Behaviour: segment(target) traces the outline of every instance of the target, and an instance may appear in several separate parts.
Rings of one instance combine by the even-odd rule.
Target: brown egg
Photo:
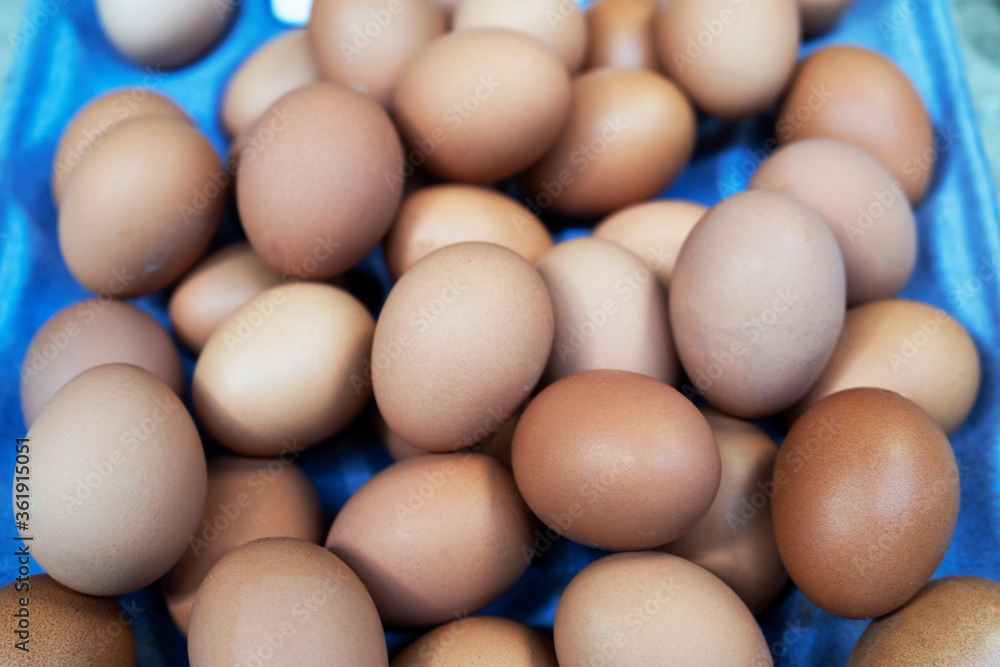
[[[694,112],[685,97],[672,82],[650,71],[604,69],[586,73],[574,79],[572,109],[558,139],[544,157],[520,178],[520,183],[538,208],[579,215],[604,214],[655,195],[670,185],[688,163],[695,143],[696,132]]]
[[[223,126],[229,136],[237,136],[248,132],[252,126],[271,106],[278,99],[290,91],[316,82],[321,78],[312,56],[305,30],[293,30],[269,41],[252,53],[229,80],[223,95],[221,114]]]
[[[822,398],[842,390],[855,387],[876,387],[900,393],[921,406],[946,433],[952,433],[960,427],[970,412],[978,396],[981,377],[980,360],[974,343],[962,325],[945,312],[928,305],[908,300],[886,300],[863,305],[848,311],[841,334],[830,360],[817,381],[789,413],[793,420]]]
[[[518,173],[537,160],[554,143],[567,118],[570,105],[570,83],[565,67],[545,45],[526,35],[505,29],[483,28],[454,32],[435,40],[415,56],[401,76],[393,102],[394,117],[410,151],[395,172],[399,182],[422,164],[445,179],[477,183],[491,183]]]
[[[174,331],[188,349],[196,353],[200,352],[212,333],[242,305],[265,290],[282,283],[282,276],[261,260],[247,243],[238,243],[220,250],[202,261],[182,280],[171,296],[169,303],[169,315]]]
[[[166,573],[180,558],[198,524],[206,498],[206,462],[197,429],[184,406],[168,386],[146,370],[126,364],[108,364],[86,370],[64,386],[45,407],[27,434],[31,463],[30,531],[32,556],[45,571],[62,584],[89,595],[121,595],[145,587]]]
[[[721,479],[718,494],[705,516],[684,535],[660,549],[696,563],[718,577],[736,592],[753,613],[764,611],[778,596],[789,579],[779,556],[772,526],[769,503],[774,487],[771,477],[778,449],[769,436],[752,423],[730,417],[709,407],[701,410],[711,428],[721,455]]]
[[[658,276],[665,287],[669,285],[671,275],[683,242],[695,225],[708,209],[699,204],[678,200],[659,200],[636,204],[625,208],[609,216],[593,229],[593,236],[622,246],[644,261],[645,265]]]
[[[146,117],[167,117],[191,123],[185,112],[174,102],[146,88],[131,88],[108,93],[90,101],[77,112],[63,131],[54,158],[51,177],[53,198],[58,208],[67,181],[74,170],[119,124],[127,120]]]
[[[70,273],[87,289],[104,297],[128,297],[152,293],[172,283],[197,261],[207,247],[221,219],[229,177],[208,140],[185,120],[163,117],[149,117],[123,122],[100,142],[74,172],[64,188],[58,222],[59,246]]]
[[[485,455],[463,453],[413,457],[394,464],[374,476],[351,497],[338,514],[327,537],[326,546],[356,572],[370,592],[384,624],[391,626],[430,626],[476,612],[497,599],[512,586],[528,566],[532,554],[533,520],[519,494],[509,470]]]
[[[671,326],[679,357],[694,387],[714,405],[731,415],[750,418],[775,414],[800,399],[819,376],[832,353],[843,322],[845,305],[845,284],[843,263],[833,234],[817,214],[789,196],[765,190],[751,190],[724,200],[701,218],[684,243],[671,278],[669,298]]]
[[[309,447],[337,432],[362,411],[370,396],[370,386],[364,379],[364,360],[370,349],[375,322],[363,305],[349,293],[328,285],[312,283],[292,283],[270,288],[239,308],[211,335],[195,366],[192,393],[194,406],[205,429],[231,451],[253,456],[272,456]]]
[[[359,93],[327,82],[299,88],[280,98],[254,125],[247,140],[251,147],[241,150],[236,191],[238,208],[250,244],[264,261],[280,272],[303,279],[320,280],[346,272],[373,250],[386,232],[398,208],[401,190],[389,181],[402,159],[402,151],[392,121],[374,101]]]
[[[211,568],[225,555],[246,542],[265,537],[290,537],[317,544],[323,540],[323,516],[318,495],[306,475],[293,464],[294,456],[285,455],[276,459],[256,459],[228,456],[213,459],[208,466],[208,492],[202,520],[182,558],[161,581],[161,588],[166,599],[167,609],[182,635],[187,636],[191,610],[198,588]]]
[[[136,307],[116,301],[91,299],[67,306],[48,319],[32,338],[21,367],[20,380],[21,406],[25,424],[30,427],[46,403],[63,385],[83,371],[102,364],[118,362],[132,364],[148,370],[165,382],[175,394],[182,395],[185,391],[183,370],[177,350],[166,331],[151,317]]]
[[[469,28],[504,28],[530,35],[548,46],[563,63],[570,75],[582,68],[588,45],[588,29],[585,15],[574,2],[563,0],[463,0],[458,4],[453,17],[453,29],[457,31]]]
[[[597,0],[587,12],[590,41],[587,69],[597,69],[605,67],[655,70],[659,69],[653,28],[657,4],[656,0]]]
[[[134,667],[137,663],[136,649],[130,625],[135,618],[111,599],[92,597],[67,588],[45,574],[33,574],[11,582],[0,590],[0,613],[4,617],[8,635],[0,645],[0,663],[7,665],[32,665],[38,667],[63,667],[70,664],[79,667]]]
[[[521,414],[519,410],[515,415],[511,417],[490,432],[480,441],[458,451],[484,454],[492,457],[509,468],[511,464],[511,448],[514,431]],[[398,461],[420,455],[427,455],[427,451],[411,445],[388,427],[378,410],[374,408],[373,413],[375,430],[385,446],[387,451],[394,461]]]
[[[621,551],[657,547],[682,535],[706,514],[720,485],[720,455],[709,425],[694,406],[673,388],[639,373],[595,369],[567,377],[547,387],[528,405],[515,431],[512,452],[513,471],[520,492],[533,512],[553,529],[575,541],[592,547]]]
[[[208,574],[198,592],[192,612],[188,642],[188,654],[192,667],[258,663],[276,667],[300,667],[306,665],[343,665],[388,666],[388,657],[384,634],[371,598],[354,572],[338,558],[319,546],[292,538],[273,537],[259,539],[236,548],[221,559]]]
[[[796,0],[673,0],[660,4],[655,23],[656,39],[661,63],[668,73],[693,100],[696,106],[709,114],[728,120],[750,117],[766,110],[781,94],[793,73],[799,44],[800,24]]]
[[[644,374],[671,385],[679,383],[680,369],[670,331],[666,289],[657,279],[653,268],[621,246],[597,238],[577,238],[559,244],[542,256],[536,265],[551,298],[555,325],[555,333],[544,381],[548,383],[584,370],[599,369],[625,370]]]
[[[464,241],[481,241],[493,243],[509,248],[534,264],[540,256],[553,245],[548,231],[534,215],[517,201],[487,188],[455,184],[446,184],[418,190],[404,199],[395,221],[384,241],[383,248],[389,272],[395,280],[420,259],[438,248]]]
[[[554,634],[557,657],[561,667],[579,667],[595,665],[634,665],[726,667],[739,666],[767,667],[773,664],[765,639],[752,615],[736,594],[717,578],[697,565],[671,555],[655,552],[612,554],[593,562],[573,578],[559,602],[555,617]]]
[[[525,402],[542,375],[553,341],[553,309],[543,280],[529,263],[512,251],[490,243],[468,242],[443,247],[422,259],[401,277],[386,299],[375,330],[370,377],[378,407],[388,426],[406,441],[428,451],[451,451],[472,445],[494,431]]]
[[[887,614],[905,603],[926,583],[943,558],[955,528],[959,506],[959,478],[956,460],[945,434],[920,407],[898,394],[881,389],[860,388],[841,391],[816,404],[797,421],[782,444],[774,470],[771,509],[778,548],[791,579],[811,602],[834,615],[857,620]]]
[[[898,182],[914,206],[923,199],[931,179],[938,150],[945,150],[950,140],[946,136],[936,140],[929,116],[919,95],[905,75],[892,62],[878,53],[857,47],[839,45],[815,51],[801,63],[781,108],[776,127],[778,140],[784,143],[813,138],[835,139],[855,145],[876,157]]]
[[[929,583],[906,604],[887,616],[873,620],[862,635],[848,661],[848,667],[888,667],[898,665],[1000,665],[1000,583],[979,577],[957,576],[938,579]]]
[[[797,0],[803,32],[806,36],[814,36],[830,30],[839,20],[842,15],[852,4],[854,0]]]
[[[466,667],[470,665],[488,665],[492,667],[558,667],[552,642],[535,630],[521,623],[505,618],[485,616],[478,616],[459,619],[441,626],[422,636],[408,647],[393,660],[391,667]]]
[[[914,217],[905,193],[887,170],[875,158],[850,144],[824,139],[812,139],[789,144],[770,156],[753,177],[749,187],[774,190],[793,196],[820,214],[835,236],[844,259],[848,305],[897,296],[906,285],[915,266],[917,251],[917,232]]]

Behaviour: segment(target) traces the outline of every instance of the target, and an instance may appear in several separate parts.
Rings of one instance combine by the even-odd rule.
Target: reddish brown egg
[[[814,36],[830,30],[839,20],[842,15],[852,4],[854,0],[797,0],[803,32],[807,36]]]
[[[551,641],[535,630],[521,623],[505,618],[485,616],[476,616],[456,620],[441,626],[422,636],[408,647],[393,660],[392,667],[459,667],[471,665],[488,665],[498,667],[557,667],[556,655]]]
[[[597,69],[605,67],[657,70],[659,66],[653,30],[657,4],[656,0],[597,0],[587,12],[590,41],[587,69]]]

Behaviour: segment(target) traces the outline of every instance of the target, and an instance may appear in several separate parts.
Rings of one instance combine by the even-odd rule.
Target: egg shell
[[[145,587],[166,573],[181,556],[197,526],[204,507],[207,484],[205,456],[195,424],[177,396],[152,373],[128,364],[107,364],[86,370],[61,388],[37,418],[28,433],[32,478],[30,504],[31,551],[37,563],[58,582],[89,595],[121,595]]]
[[[766,190],[753,190],[735,195],[717,205],[702,217],[684,242],[672,275],[669,293],[671,327],[680,360],[692,383],[714,406],[737,417],[760,417],[775,414],[801,398],[820,375],[835,346],[845,313],[845,283],[843,263],[833,234],[816,213],[791,197]]]
[[[597,69],[605,67],[658,70],[659,66],[653,28],[657,5],[656,0],[597,0],[587,12],[589,35],[589,51],[587,69]]]
[[[860,47],[837,45],[815,51],[800,64],[780,109],[776,127],[777,138],[783,143],[815,138],[835,139],[854,145],[876,157],[898,182],[914,207],[924,198],[933,175],[937,153],[946,137],[936,140],[930,118],[919,95],[905,74],[890,60],[878,53]]]
[[[720,454],[709,425],[691,402],[671,387],[644,375],[624,371],[589,370],[564,378],[544,389],[526,408],[515,431],[512,452],[513,471],[520,492],[536,516],[564,536],[588,546],[619,551],[652,548],[678,538],[705,516],[718,490],[721,471]]]
[[[478,616],[458,619],[437,628],[422,636],[410,645],[392,661],[391,667],[465,667],[471,665],[488,665],[496,667],[558,667],[552,642],[533,629],[523,624],[506,618],[487,616]]]
[[[654,196],[672,183],[688,163],[694,147],[696,132],[694,111],[680,89],[666,78],[646,70],[603,69],[585,73],[574,79],[572,85],[572,108],[560,135],[548,152],[518,180],[538,208],[576,215],[600,215]]]
[[[842,16],[853,3],[853,0],[797,0],[804,36],[815,36],[826,32],[835,26]]]
[[[556,139],[568,116],[570,104],[570,83],[565,67],[543,43],[522,33],[500,28],[473,28],[451,33],[431,42],[412,59],[400,78],[393,102],[394,118],[409,150],[405,164],[399,164],[398,175],[400,180],[424,163],[431,172],[450,180],[475,183],[491,183],[518,173],[540,158]]]
[[[559,602],[555,617],[554,636],[557,655],[560,667],[580,667],[593,664],[722,667],[740,666],[765,667],[773,664],[765,638],[750,612],[735,593],[708,571],[681,558],[657,552],[616,553],[591,563],[573,578]]]
[[[771,504],[775,536],[782,559],[793,581],[807,598],[823,610],[843,618],[862,619],[888,614],[914,596],[940,564],[956,526],[960,488],[957,462],[945,434],[918,405],[894,392],[867,387],[841,391],[816,404],[796,422],[782,444],[774,470],[774,493]]]
[[[482,440],[460,451],[485,454],[492,457],[509,468],[511,464],[511,450],[513,435],[521,413],[519,411],[500,425],[497,429],[491,432]],[[393,460],[398,461],[415,456],[429,454],[426,450],[414,446],[407,442],[388,427],[378,410],[374,408],[373,413],[375,430]]]
[[[553,341],[553,317],[551,303],[543,280],[529,263],[511,250],[490,243],[466,242],[443,247],[424,257],[400,278],[387,297],[377,323],[371,353],[371,378],[377,405],[388,426],[408,442],[427,451],[454,451],[474,444],[499,427],[527,400],[543,373]]]
[[[198,592],[192,612],[188,642],[188,654],[192,667],[252,663],[267,655],[267,665],[278,667],[300,667],[304,665],[355,665],[359,667],[388,666],[388,657],[384,634],[371,598],[359,579],[343,561],[319,546],[292,538],[273,537],[254,540],[228,553],[209,572]]]
[[[463,453],[413,457],[390,465],[362,486],[340,510],[327,536],[326,547],[348,564],[366,585],[386,626],[424,626],[437,624],[478,611],[505,593],[528,567],[532,553],[534,521],[518,492],[510,471],[489,456]]]

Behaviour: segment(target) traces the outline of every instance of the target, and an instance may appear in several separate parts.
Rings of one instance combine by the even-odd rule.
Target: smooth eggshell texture
[[[672,555],[655,552],[610,555],[593,562],[573,578],[559,602],[555,617],[554,636],[557,655],[560,667],[582,667],[596,664],[619,665],[656,665],[660,667],[731,667],[735,665],[767,667],[773,664],[765,639],[753,616],[736,594],[717,578],[697,565]]]
[[[803,32],[806,36],[814,36],[827,31],[833,27],[852,4],[854,0],[797,0]]]
[[[924,585],[941,562],[956,526],[960,492],[957,462],[945,434],[918,405],[896,393],[880,389],[860,388],[841,391],[816,404],[796,422],[782,444],[774,470],[774,493],[771,504],[775,535],[781,556],[792,580],[807,598],[822,609],[843,618],[860,619],[880,616],[900,607]]]
[[[205,503],[207,482],[205,457],[195,424],[177,396],[152,373],[128,364],[109,364],[86,370],[64,386],[45,407],[28,432],[31,463],[31,551],[37,563],[58,582],[89,595],[122,595],[145,587],[166,573],[180,558],[199,522]]]
[[[472,665],[479,665],[495,667],[558,667],[552,642],[537,631],[521,623],[506,618],[487,616],[476,616],[456,620],[439,627],[424,635],[410,645],[393,660],[390,667],[466,667]]]
[[[553,341],[553,309],[543,280],[529,263],[511,250],[490,243],[468,242],[443,247],[422,259],[401,277],[388,295],[376,326],[372,354],[371,378],[377,405],[388,426],[408,442],[427,451],[451,451],[473,445],[506,420],[527,400],[543,373]]]
[[[657,70],[659,66],[653,28],[657,5],[657,0],[597,0],[587,12],[590,42],[587,69],[598,69],[604,67]]]
[[[508,467],[511,465],[511,449],[514,431],[520,416],[519,412],[500,424],[496,422],[491,423],[486,436],[481,440],[460,451],[485,454],[494,458]],[[374,409],[374,426],[387,451],[394,461],[398,461],[415,456],[429,454],[426,450],[414,446],[407,442],[388,427],[378,410]]]
[[[397,462],[377,474],[351,497],[338,514],[327,537],[326,546],[356,572],[371,593],[383,622],[389,626],[424,626],[437,624],[479,611],[509,589],[527,568],[532,554],[534,521],[519,495],[510,471],[487,455],[462,453],[420,456]]]
[[[251,664],[268,655],[265,665],[278,667],[300,667],[306,665],[351,665],[359,667],[388,666],[388,657],[384,634],[372,599],[355,573],[338,558],[321,547],[293,538],[274,537],[255,540],[230,552],[212,568],[198,592],[192,612],[188,642],[188,654],[192,667],[214,667],[218,665]]]
[[[718,490],[721,471],[720,454],[710,427],[694,405],[674,389],[647,376],[625,371],[593,370],[570,376],[547,387],[528,405],[515,431],[512,453],[513,470],[519,490],[532,511],[551,528],[577,542],[602,549],[623,551],[656,547],[679,537],[705,516]]]
[[[833,234],[818,215],[793,198],[772,191],[752,190],[726,199],[704,215],[686,239],[672,274],[669,296],[672,333],[682,363],[694,387],[715,406],[737,417],[759,417],[775,414],[799,400],[819,376],[832,353],[843,322],[845,307],[845,283],[843,263]]]

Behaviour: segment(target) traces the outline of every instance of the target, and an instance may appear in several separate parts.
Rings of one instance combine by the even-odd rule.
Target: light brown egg
[[[445,184],[418,190],[404,199],[397,216],[384,241],[383,250],[390,273],[395,280],[420,259],[438,248],[464,241],[480,241],[493,243],[509,248],[534,264],[540,256],[552,246],[551,236],[542,223],[527,209],[517,201],[487,188],[455,184]]]
[[[671,81],[651,71],[603,69],[586,73],[574,79],[572,109],[557,141],[541,160],[520,177],[520,183],[538,208],[579,215],[605,214],[622,207],[652,197],[670,185],[687,164],[694,146],[696,132],[694,112],[684,95]]]
[[[813,138],[835,139],[855,145],[876,157],[898,182],[914,207],[923,199],[931,180],[938,151],[946,149],[954,139],[944,136],[935,138],[930,118],[919,95],[904,73],[891,61],[878,53],[858,47],[838,45],[815,51],[800,64],[780,110],[776,128],[778,140],[785,143]]]
[[[641,259],[650,270],[656,273],[665,287],[669,286],[670,278],[681,247],[691,230],[708,209],[699,204],[678,200],[656,200],[632,205],[620,210],[604,219],[593,231],[593,237],[617,243]]]
[[[780,559],[774,536],[769,503],[774,487],[771,477],[778,450],[771,438],[760,428],[749,422],[730,417],[711,408],[703,408],[702,412],[708,422],[720,450],[722,471],[719,490],[712,505],[703,518],[680,538],[664,546],[662,550],[694,562],[718,577],[736,592],[753,613],[761,612],[774,602],[788,581],[788,576]]]
[[[886,300],[863,305],[848,311],[841,334],[830,360],[814,385],[790,411],[790,419],[795,419],[819,400],[838,391],[855,387],[876,387],[900,393],[921,406],[946,433],[953,433],[965,421],[978,396],[981,378],[980,360],[974,342],[964,328],[947,313],[929,305],[907,300]]]
[[[337,432],[361,412],[370,397],[371,387],[364,379],[364,360],[370,350],[375,321],[358,300],[341,289],[318,283],[292,283],[270,288],[239,308],[212,334],[199,357],[194,372],[192,398],[201,422],[211,435],[233,452],[255,456],[272,456],[308,447]]]
[[[146,88],[131,88],[105,94],[90,101],[77,112],[63,131],[54,158],[51,177],[53,198],[58,208],[66,184],[71,174],[96,146],[121,123],[133,119],[147,117],[163,117],[172,118],[190,123],[190,119],[180,107],[169,99]]]
[[[521,413],[519,411],[478,442],[458,451],[484,454],[494,458],[509,468],[511,464],[511,450],[513,435]],[[394,461],[398,461],[420,455],[427,455],[427,451],[411,445],[388,427],[378,410],[373,409],[373,419],[376,432]]]
[[[512,452],[513,471],[521,494],[536,516],[562,535],[588,546],[620,551],[654,548],[681,536],[707,513],[720,485],[720,455],[710,427],[695,406],[674,389],[647,376],[625,371],[591,370],[567,377],[547,387],[528,405],[515,431]]]
[[[567,118],[570,105],[570,83],[565,67],[542,42],[521,33],[496,27],[458,31],[435,40],[415,56],[401,76],[393,102],[394,119],[408,147],[405,163],[398,166],[399,181],[421,165],[447,180],[488,184],[513,175],[535,162],[554,143]]]
[[[723,201],[703,216],[685,241],[672,274],[669,295],[671,327],[679,357],[695,389],[703,394],[713,405],[737,417],[762,417],[782,411],[803,396],[817,379],[833,352],[843,322],[845,306],[845,284],[843,263],[834,236],[818,214],[791,197],[771,191],[750,190]]]
[[[476,616],[456,620],[441,626],[422,636],[409,646],[392,661],[391,667],[466,667],[470,665],[489,665],[493,667],[558,667],[552,642],[535,630],[521,623],[505,618],[485,616]]]
[[[793,196],[817,212],[833,232],[844,259],[848,304],[857,304],[895,296],[902,291],[911,276],[917,255],[917,232],[914,217],[905,193],[889,172],[874,157],[851,145],[832,140],[812,139],[789,144],[770,156],[761,166],[750,182],[750,187],[774,190]]]
[[[709,114],[728,120],[750,117],[766,110],[781,94],[793,73],[799,42],[800,29],[797,0],[671,0],[660,4],[655,23],[656,39],[661,63],[668,73],[693,100],[696,106]]]
[[[293,30],[269,41],[252,53],[241,65],[229,80],[223,94],[221,113],[223,127],[229,136],[238,136],[249,131],[253,125],[271,106],[280,97],[293,90],[317,82],[321,77],[312,56],[305,30]]]
[[[59,248],[70,272],[85,288],[106,298],[138,296],[162,289],[177,279],[200,258],[217,229],[225,202],[226,187],[230,181],[209,141],[186,120],[164,117],[148,117],[125,121],[96,145],[87,159],[78,166],[64,188],[58,222]]]
[[[160,582],[169,614],[183,636],[187,636],[191,611],[198,588],[212,567],[228,553],[242,544],[264,537],[290,537],[317,544],[323,540],[323,516],[319,498],[309,479],[294,463],[294,456],[286,455],[276,459],[254,459],[231,456],[215,458],[208,464],[208,492],[201,522],[182,558]]]
[[[955,528],[959,507],[960,488],[957,462],[945,434],[919,406],[898,394],[881,389],[860,388],[841,391],[816,404],[797,421],[782,444],[774,470],[771,509],[778,548],[791,579],[808,599],[825,611],[844,618],[859,619],[881,616],[898,608],[917,593],[940,564]]]
[[[741,666],[764,667],[773,665],[765,639],[752,615],[736,594],[717,578],[697,565],[672,555],[654,552],[607,555],[584,568],[570,583],[559,602],[555,617],[554,634],[557,657],[561,667],[581,667],[595,665],[656,665],[660,667],[722,667]]]
[[[250,244],[265,262],[283,274],[311,280],[325,279],[348,271],[374,249],[395,217],[402,189],[389,181],[403,159],[397,134],[387,115],[371,98],[333,83],[319,83],[296,89],[280,98],[254,125],[239,156],[239,176],[236,189],[238,209]]]
[[[383,622],[389,626],[428,626],[477,612],[507,591],[527,568],[531,558],[534,522],[517,489],[510,471],[489,456],[463,453],[413,457],[396,463],[377,474],[349,499],[333,522],[325,545],[357,573],[371,594]]]
[[[196,353],[201,351],[211,334],[238,308],[265,290],[282,283],[282,276],[261,260],[247,243],[237,243],[213,254],[202,261],[181,281],[171,296],[169,303],[169,317],[174,331],[187,348]]]
[[[680,378],[680,369],[670,331],[666,289],[657,279],[653,268],[621,246],[597,238],[577,238],[559,244],[542,256],[536,267],[544,282],[551,298],[555,325],[555,335],[543,382],[548,383],[584,370],[599,369],[625,370],[644,374],[671,385],[676,385]]]
[[[815,36],[830,30],[839,20],[842,15],[852,4],[854,0],[797,0],[803,32],[805,36]]]
[[[588,27],[584,12],[571,0],[464,0],[457,5],[453,18],[453,30],[485,27],[510,29],[532,36],[548,46],[564,64],[570,74],[577,72],[583,65],[588,45]]]
[[[0,663],[7,665],[32,665],[38,667],[61,667],[68,665],[83,667],[134,667],[137,663],[136,649],[131,628],[134,616],[120,607],[114,600],[88,596],[65,587],[46,574],[32,574],[9,583],[0,590],[0,611],[8,627],[5,639],[0,645]]]
[[[452,451],[472,445],[497,429],[527,400],[542,374],[553,342],[553,310],[544,282],[532,266],[513,251],[490,243],[468,242],[443,247],[422,259],[401,277],[385,300],[375,331],[370,376],[378,407],[388,426],[406,441],[428,451]]]
[[[657,5],[656,0],[598,0],[587,11],[590,44],[587,69],[597,69],[605,67],[658,70],[659,66],[653,28]]]
[[[188,654],[192,667],[261,663],[277,667],[301,667],[305,665],[343,665],[388,666],[388,657],[384,635],[372,599],[355,573],[338,558],[321,547],[293,538],[274,537],[259,539],[241,546],[227,554],[212,568],[198,592],[192,612],[188,642]]]
[[[154,319],[134,306],[111,300],[85,300],[67,306],[48,319],[32,338],[21,367],[20,380],[21,407],[25,423],[29,428],[46,403],[63,385],[83,371],[102,364],[116,362],[133,364],[150,371],[166,383],[175,394],[183,395],[185,391],[183,371],[177,349],[167,333]]]
[[[178,397],[152,373],[127,364],[109,364],[86,370],[64,386],[45,407],[28,432],[32,480],[28,506],[16,510],[30,510],[31,553],[42,568],[62,584],[89,595],[121,595],[145,587],[166,573],[180,558],[199,522],[206,498],[206,464],[201,442],[193,421]]]
[[[862,635],[850,656],[847,667],[888,667],[898,665],[991,665],[1000,663],[1000,583],[979,577],[955,576],[931,581],[905,605],[887,616],[873,620]]]

